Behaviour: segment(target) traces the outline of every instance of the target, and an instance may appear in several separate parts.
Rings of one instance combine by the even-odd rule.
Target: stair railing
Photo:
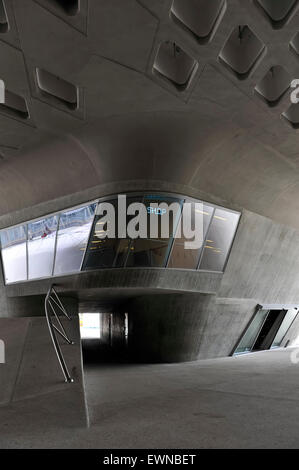
[[[55,289],[54,285],[51,285],[45,299],[45,313],[50,334],[51,339],[61,368],[66,382],[74,382],[74,381],[70,374],[65,360],[58,340],[56,334],[57,332],[69,345],[73,345],[74,343],[69,337],[61,321],[57,312],[57,308],[61,313],[70,320],[72,319],[68,314]],[[55,317],[58,326],[53,323]]]

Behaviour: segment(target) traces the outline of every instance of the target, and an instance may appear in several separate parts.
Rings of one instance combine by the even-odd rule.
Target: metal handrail
[[[74,343],[68,336],[64,327],[63,326],[55,309],[55,305],[70,321],[72,319],[68,314],[59,297],[53,285],[51,285],[45,299],[45,313],[50,334],[51,339],[61,368],[66,382],[74,382],[73,378],[71,377],[60,347],[58,340],[55,333],[56,331],[68,344],[73,345]],[[51,311],[54,316],[58,324],[58,328],[52,321]]]

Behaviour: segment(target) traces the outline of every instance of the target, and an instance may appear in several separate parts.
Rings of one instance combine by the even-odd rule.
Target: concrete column
[[[129,348],[131,359],[135,361],[152,362],[182,362],[196,360],[198,356],[206,324],[210,313],[214,308],[215,296],[207,294],[169,294],[165,295],[148,295],[136,298],[128,304],[129,320]]]
[[[113,313],[110,318],[111,330],[111,346],[114,351],[118,351],[123,349],[125,342],[125,331],[124,327],[125,323],[125,315],[122,313]]]
[[[111,343],[111,326],[110,328],[111,322],[111,313],[102,313],[101,316],[101,343],[106,345],[110,347]]]

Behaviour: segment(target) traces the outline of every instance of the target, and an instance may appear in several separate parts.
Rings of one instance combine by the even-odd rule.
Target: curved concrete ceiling
[[[253,211],[283,223],[299,227],[299,202],[298,131],[280,115],[290,107],[290,96],[285,77],[299,78],[299,57],[291,44],[299,29],[299,14],[293,3],[282,18],[271,18],[271,2],[267,1],[267,15],[255,1],[227,0],[223,5],[218,1],[214,11],[204,9],[205,0],[192,0],[188,6],[207,15],[207,29],[202,22],[195,28],[189,12],[180,11],[180,21],[175,21],[171,12],[172,0],[81,0],[81,11],[76,15],[67,13],[55,3],[48,0],[4,1],[10,29],[0,34],[0,57],[4,66],[0,72],[8,90],[25,98],[29,112],[29,119],[9,115],[5,109],[0,109],[0,215],[105,184],[126,181],[160,180],[204,193],[212,200],[220,198],[228,204]],[[159,58],[159,73],[155,73],[154,66],[160,46],[165,43],[164,56]],[[37,67],[46,81],[41,91],[36,75]],[[191,63],[188,57],[198,65],[181,73],[180,66]],[[74,91],[70,85],[78,86],[78,108],[74,109]],[[226,66],[219,57],[229,42],[229,55],[226,50]],[[250,69],[246,77],[240,76],[238,65],[243,70]],[[54,92],[59,84],[55,77],[62,79],[63,87]],[[65,102],[64,96],[70,97],[72,107]],[[254,52],[255,43],[264,45]]]

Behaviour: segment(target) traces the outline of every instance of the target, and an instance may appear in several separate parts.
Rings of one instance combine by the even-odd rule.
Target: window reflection
[[[26,243],[27,233],[26,226],[24,225],[1,231],[1,236],[2,256],[5,279],[6,283],[11,283],[26,280],[27,278],[27,250]]]
[[[252,352],[251,351],[261,329],[270,310],[259,310],[254,317],[252,321],[248,327],[237,348],[236,349],[234,354],[239,354],[248,352]]]
[[[131,239],[123,239],[119,241],[119,243],[117,249],[116,257],[115,258],[114,267],[122,267],[126,265],[127,258],[129,253]]]
[[[6,284],[14,282],[48,277],[93,269],[119,267],[163,267],[183,269],[196,269],[223,272],[237,226],[241,214],[221,208],[217,208],[209,204],[173,196],[173,195],[153,194],[134,194],[126,198],[127,207],[133,203],[143,203],[146,209],[147,229],[146,238],[118,238],[118,198],[105,200],[114,206],[116,216],[115,223],[116,238],[101,238],[101,233],[108,228],[103,226],[102,216],[95,215],[97,209],[103,202],[89,204],[19,226],[0,231],[5,279]],[[182,210],[184,202],[192,203],[190,227],[192,231],[200,225],[200,234],[197,238],[201,244],[202,234],[204,242],[200,248],[186,250],[185,243],[189,241],[184,236]],[[139,213],[131,215],[126,214],[124,230]],[[182,230],[180,238],[174,237],[180,224]],[[162,228],[168,227],[168,234],[162,233]],[[152,233],[153,223],[157,233]],[[194,204],[200,203],[201,209]],[[160,203],[165,203],[164,209]],[[202,221],[198,223],[199,216]]]
[[[28,278],[32,279],[52,276],[53,265],[54,261],[54,254],[56,237],[58,220],[58,216],[54,216],[36,221],[28,224]]]
[[[169,251],[169,243],[158,240],[138,239],[132,241],[128,258],[127,265],[129,267],[161,267],[165,266],[167,260],[167,256]]]
[[[114,267],[122,267],[126,266],[129,255],[133,248],[132,247],[133,242],[130,238],[120,239],[117,249],[116,257],[115,260]],[[137,197],[133,197],[127,198],[127,206],[128,208],[130,204],[137,203],[143,203],[143,196],[139,196]],[[136,216],[134,215],[128,215],[127,213],[126,218],[126,222],[127,228],[130,221]]]
[[[217,208],[214,214],[208,233],[200,265],[200,269],[203,270],[223,272],[225,265],[237,227],[240,215],[240,214]]]
[[[80,271],[93,220],[96,208],[96,204],[92,204],[87,206],[86,206],[62,213],[60,216],[59,224],[59,228],[57,236],[57,244],[55,264],[54,274],[63,274]]]
[[[169,256],[173,240],[174,234],[177,228],[181,213],[182,200],[175,198],[152,195],[148,195],[143,199],[148,211],[147,216],[148,237],[150,237],[150,230],[151,224],[155,223],[157,228],[157,238],[140,239],[132,240],[130,246],[128,258],[126,266],[131,267],[165,267]],[[169,213],[163,214],[164,213],[151,214],[150,208],[155,204],[159,205],[164,202],[169,205],[173,203],[178,204],[178,211],[173,212],[169,209]],[[163,239],[162,228],[163,222],[166,222],[169,227],[169,236]]]
[[[117,238],[101,238],[103,231],[109,230],[105,223],[101,221],[103,215],[99,216],[96,216],[92,232],[92,235],[89,242],[86,253],[83,268],[83,270],[97,269],[100,268],[113,267],[114,261],[116,255],[117,249],[119,242]],[[117,213],[117,200],[112,200],[108,202],[113,205],[116,215]],[[116,223],[116,235],[117,233],[117,228],[118,228]]]
[[[202,246],[198,249],[185,249],[184,245],[187,240],[182,233],[182,237],[175,239],[170,259],[168,265],[169,268],[187,269],[197,269],[199,261],[200,256],[202,251]],[[205,204],[203,205],[202,210],[195,207],[195,203],[193,201],[192,205],[191,218],[191,224],[192,228],[195,227],[195,218],[198,217],[203,224],[203,241],[206,237],[207,231],[209,227],[214,210],[212,206]]]

